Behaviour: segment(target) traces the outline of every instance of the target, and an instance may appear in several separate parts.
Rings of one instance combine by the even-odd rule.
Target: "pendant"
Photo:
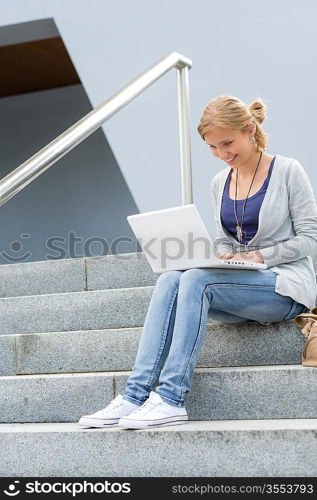
[[[237,237],[240,242],[242,239],[242,231],[240,225],[237,225],[236,228]]]

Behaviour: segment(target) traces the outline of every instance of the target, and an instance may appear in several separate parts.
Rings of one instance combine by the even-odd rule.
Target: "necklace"
[[[243,205],[241,222],[240,224],[237,217],[236,204],[237,188],[238,172],[238,168],[237,170],[236,181],[235,190],[234,209],[236,221],[237,221],[236,232],[239,241],[240,243],[243,237],[242,234],[242,227],[244,215],[245,208],[248,197],[255,177],[257,171],[262,157],[262,150],[258,162],[257,167],[256,167],[250,187],[248,191],[248,193]]]

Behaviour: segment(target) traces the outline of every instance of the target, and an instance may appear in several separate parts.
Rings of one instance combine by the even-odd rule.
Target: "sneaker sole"
[[[79,421],[79,425],[81,426],[88,427],[102,428],[107,427],[113,427],[118,425],[119,419],[112,419],[107,421],[103,421],[99,419],[83,418],[82,417]]]
[[[120,419],[118,425],[122,427],[134,429],[142,429],[146,428],[153,427],[168,425],[174,425],[183,424],[188,422],[188,416],[178,416],[176,417],[168,417],[158,420],[147,421],[143,421],[124,419],[125,418]]]

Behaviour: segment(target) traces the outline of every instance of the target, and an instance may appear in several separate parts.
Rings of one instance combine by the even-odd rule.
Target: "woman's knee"
[[[191,290],[194,286],[197,291],[199,288],[204,289],[207,284],[212,284],[214,279],[213,277],[213,273],[211,269],[197,268],[193,268],[187,270],[183,272],[182,276],[180,278],[180,288],[184,290],[186,289]]]
[[[159,284],[175,285],[179,283],[182,273],[182,271],[166,271],[161,274],[158,278],[156,283]]]

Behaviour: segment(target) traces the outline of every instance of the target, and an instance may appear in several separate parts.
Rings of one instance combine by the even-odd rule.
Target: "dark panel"
[[[1,73],[0,84],[0,97],[8,96],[65,86],[80,83],[80,80],[66,49],[61,37],[50,38],[0,47],[0,68]]]

